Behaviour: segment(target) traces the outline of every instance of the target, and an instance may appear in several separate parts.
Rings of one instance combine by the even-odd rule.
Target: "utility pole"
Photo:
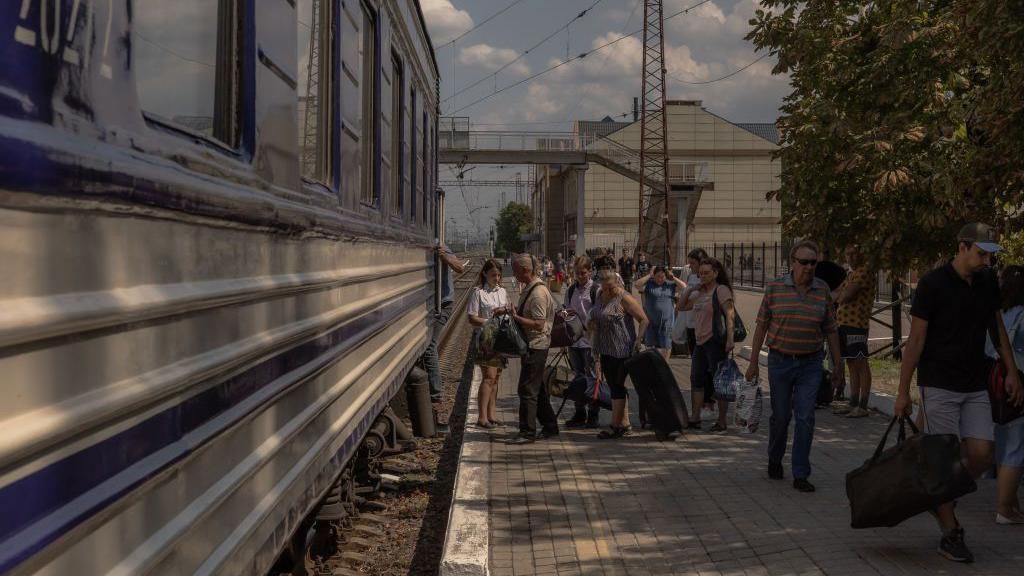
[[[640,202],[638,239],[636,250],[648,253],[654,261],[669,266],[671,262],[670,249],[671,230],[669,214],[669,194],[667,172],[668,165],[664,46],[662,0],[644,0],[645,12],[643,35],[643,70],[641,104],[640,178],[639,182]]]

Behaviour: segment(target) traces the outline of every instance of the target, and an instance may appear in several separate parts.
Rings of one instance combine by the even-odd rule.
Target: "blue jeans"
[[[449,301],[442,303],[439,313],[434,315],[431,340],[423,354],[423,363],[428,375],[429,390],[432,401],[439,402],[442,398],[442,386],[439,363],[438,348],[438,342],[442,331],[452,314],[454,303]]]
[[[785,454],[790,420],[795,412],[796,418],[792,456],[792,474],[794,479],[806,479],[811,474],[810,453],[815,423],[815,405],[817,392],[823,376],[822,355],[818,354],[804,358],[796,358],[769,351],[768,363],[771,410],[769,433],[769,465],[780,465]]]

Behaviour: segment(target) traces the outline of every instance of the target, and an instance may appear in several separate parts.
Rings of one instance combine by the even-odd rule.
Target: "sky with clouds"
[[[486,97],[555,64],[643,28],[643,0],[420,0],[441,71],[442,115],[469,116],[476,130],[570,131],[573,120],[594,120],[626,113],[641,90],[642,36],[637,34],[494,96]],[[690,84],[717,79],[750,64],[760,56],[744,38],[759,0],[712,0],[665,22],[665,45],[669,99],[701,100],[713,112],[735,122],[773,122],[789,86],[786,77],[771,75],[774,59],[768,56],[727,80],[706,84]],[[463,221],[472,207],[485,206],[472,215],[485,229],[496,212],[500,190],[492,188],[449,190],[448,215]],[[527,177],[526,166],[502,168],[490,167],[474,170],[473,178],[513,179],[516,171]],[[701,0],[665,0],[663,9],[666,17],[697,4]],[[441,166],[441,179],[451,179],[451,169]],[[562,31],[564,25],[587,8],[587,13]],[[526,54],[522,53],[556,31],[560,31]],[[505,11],[485,24],[487,18],[512,5]]]

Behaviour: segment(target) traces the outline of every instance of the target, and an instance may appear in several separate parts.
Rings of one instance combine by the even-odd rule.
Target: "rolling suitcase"
[[[660,353],[652,349],[637,354],[626,361],[625,366],[641,403],[645,404],[648,411],[648,421],[652,426],[659,441],[672,439],[671,434],[685,429],[688,423],[687,408],[672,371]]]

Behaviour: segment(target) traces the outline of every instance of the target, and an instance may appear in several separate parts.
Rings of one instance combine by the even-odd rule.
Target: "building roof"
[[[733,123],[738,127],[754,134],[777,145],[779,144],[779,138],[778,131],[774,123]]]
[[[735,123],[703,108],[701,100],[668,100],[666,105],[683,106],[697,106],[719,118],[770,142],[779,145],[779,135],[775,123]],[[581,136],[589,136],[604,137],[630,125],[634,123],[633,121],[622,122],[613,120],[609,115],[600,121],[576,121],[576,133]]]
[[[577,121],[576,125],[577,133],[582,136],[591,135],[598,137],[604,137],[623,128],[633,123],[631,122],[621,122],[615,121],[607,115],[602,121]]]

